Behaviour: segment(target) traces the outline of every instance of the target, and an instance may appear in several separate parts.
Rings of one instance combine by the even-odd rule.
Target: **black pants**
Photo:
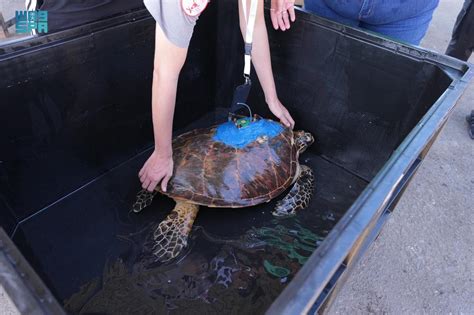
[[[472,0],[465,0],[464,6],[459,14],[453,30],[452,38],[447,49],[446,54],[462,60],[467,61],[471,55],[474,49],[474,5]]]

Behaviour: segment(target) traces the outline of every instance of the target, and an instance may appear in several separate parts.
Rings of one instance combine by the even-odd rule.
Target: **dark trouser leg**
[[[446,52],[446,54],[465,61],[468,60],[471,55],[474,48],[474,5],[472,0],[465,0],[464,6],[459,14],[455,25],[453,31],[452,37]]]

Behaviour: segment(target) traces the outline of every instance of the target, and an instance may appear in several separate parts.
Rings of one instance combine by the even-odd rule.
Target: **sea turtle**
[[[293,185],[289,193],[277,203],[273,214],[277,216],[290,215],[307,206],[312,194],[314,179],[313,171],[307,166],[299,164],[298,157],[315,140],[310,133],[302,131],[293,131],[272,120],[257,117],[251,120],[230,121],[213,127],[192,130],[173,139],[174,172],[164,193],[158,185],[155,192],[141,190],[137,195],[137,200],[133,206],[133,212],[139,212],[151,203],[156,191],[175,199],[176,206],[163,222],[159,224],[153,235],[155,243],[154,254],[158,260],[163,262],[176,257],[187,244],[187,239],[199,209],[199,205],[210,207],[235,208],[251,206],[267,202],[278,196],[288,188]]]

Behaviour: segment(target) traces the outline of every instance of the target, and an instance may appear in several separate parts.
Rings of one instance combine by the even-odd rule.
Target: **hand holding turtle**
[[[166,192],[166,188],[169,181],[173,173],[173,162],[172,155],[168,154],[161,154],[155,150],[145,163],[139,173],[140,180],[142,184],[142,188],[151,192],[155,190],[156,186],[161,182],[161,187],[162,191]]]
[[[290,28],[290,19],[293,23],[295,20],[294,0],[272,0],[271,5],[270,14],[272,23],[275,30],[281,29],[283,31]]]
[[[295,123],[292,117],[286,108],[280,101],[277,97],[274,99],[268,100],[266,101],[268,105],[271,112],[278,118],[279,118],[281,123],[287,127],[293,129]]]

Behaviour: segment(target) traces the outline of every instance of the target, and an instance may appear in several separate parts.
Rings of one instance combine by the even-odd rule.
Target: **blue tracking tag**
[[[213,138],[214,140],[225,144],[232,147],[242,149],[259,138],[264,137],[270,139],[280,134],[284,128],[278,123],[271,120],[261,119],[255,122],[247,121],[248,124],[244,128],[240,128],[232,121],[227,122],[222,124],[217,127],[216,132]],[[249,119],[248,117],[243,119]]]

